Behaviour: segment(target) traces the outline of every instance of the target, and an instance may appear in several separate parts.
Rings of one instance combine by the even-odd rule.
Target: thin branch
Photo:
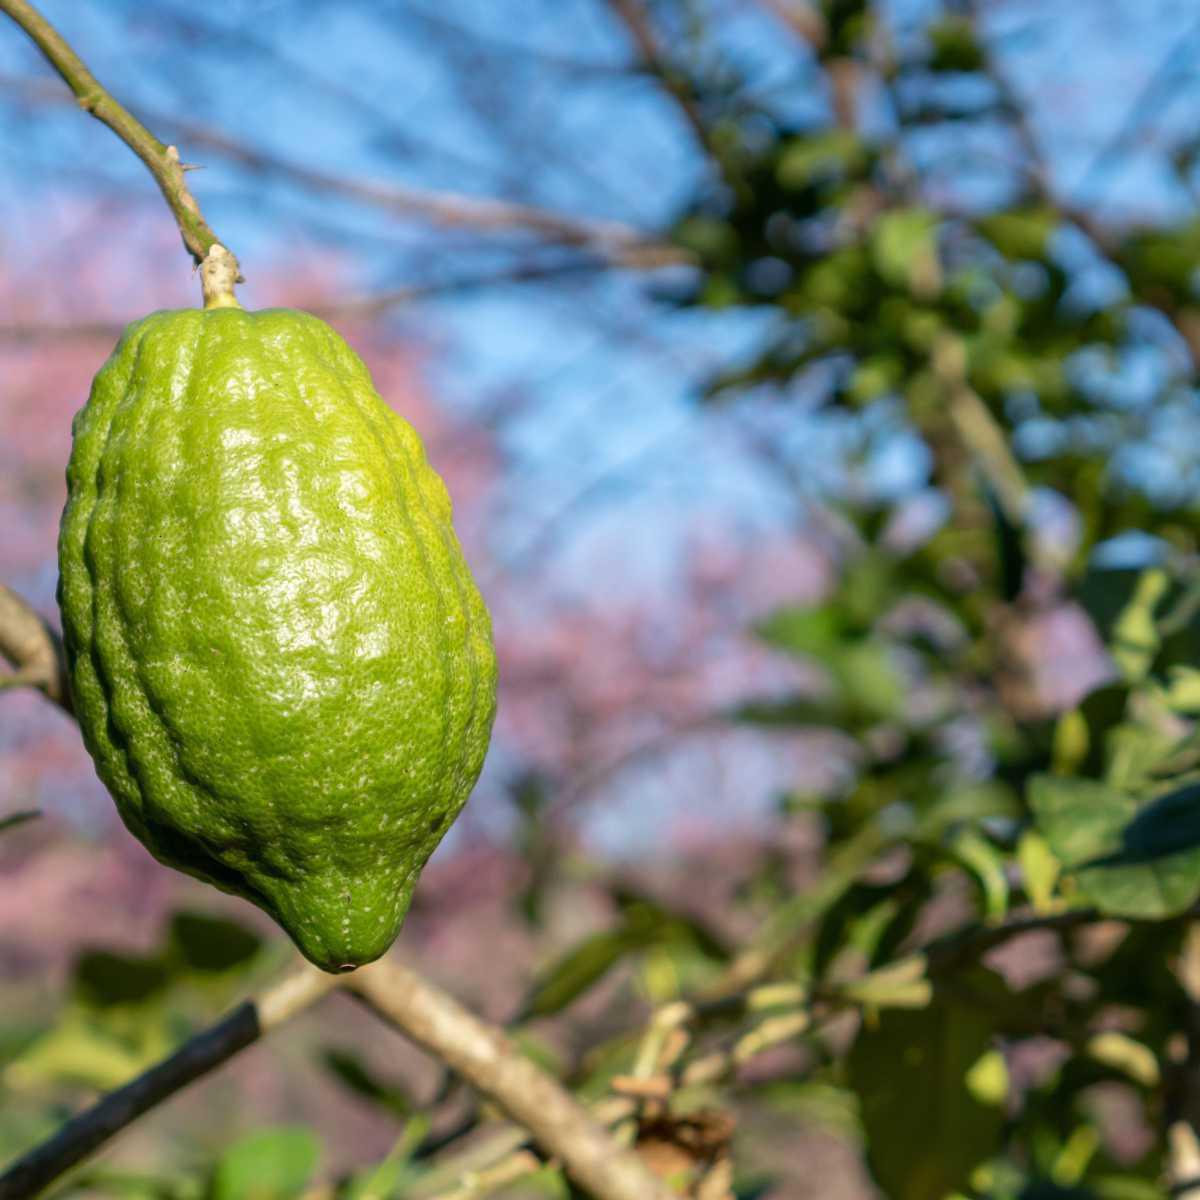
[[[45,1187],[146,1111],[224,1061],[343,982],[370,1009],[455,1070],[524,1126],[546,1153],[561,1160],[567,1173],[600,1200],[670,1200],[672,1193],[659,1185],[634,1153],[618,1148],[604,1127],[555,1080],[518,1051],[501,1029],[476,1018],[451,996],[397,963],[378,963],[347,976],[333,976],[309,967],[277,984],[256,1001],[247,1002],[215,1026],[193,1038],[170,1057],[106,1097],[17,1162],[0,1179],[0,1200],[19,1200]],[[16,626],[37,619],[22,599],[0,584],[0,598],[17,616]],[[13,625],[0,620],[0,631],[11,630]]]
[[[184,170],[175,147],[162,143],[103,87],[57,30],[26,0],[0,0],[0,9],[25,31],[70,88],[82,108],[111,129],[146,165],[157,183],[178,226],[185,246],[197,265],[202,264],[211,249],[219,240],[202,215],[186,184]]]
[[[706,153],[713,153],[710,132],[690,82],[663,55],[649,18],[638,0],[608,0],[609,6],[630,35],[638,54],[641,66],[659,81],[680,110],[700,147]]]
[[[1151,75],[1132,105],[1120,130],[1097,154],[1085,170],[1075,189],[1076,194],[1086,201],[1086,194],[1102,177],[1105,171],[1123,154],[1134,145],[1143,132],[1147,122],[1162,111],[1165,106],[1162,93],[1173,76],[1192,61],[1194,54],[1193,43],[1200,33],[1200,23],[1194,23],[1181,34],[1165,57]]]
[[[758,0],[758,3],[817,53],[821,52],[827,43],[828,35],[827,23],[821,12],[807,0]]]
[[[460,276],[401,286],[376,293],[306,305],[308,311],[327,320],[377,319],[391,310],[423,301],[492,287],[584,277],[611,269],[611,263],[597,256],[581,255],[568,260],[545,262],[532,261],[492,272],[465,272]],[[113,342],[125,328],[121,322],[83,320],[71,323],[25,323],[0,325],[0,344],[23,344],[94,339]]]
[[[71,714],[72,707],[61,641],[50,627],[20,596],[5,585],[0,584],[0,653],[15,669],[13,674],[0,677],[0,687],[27,686],[39,689],[51,700]]]
[[[633,1151],[618,1148],[606,1130],[574,1097],[530,1059],[521,1054],[502,1031],[479,1020],[453,998],[395,961],[370,965],[346,977],[346,987],[367,1006],[499,1104],[515,1120],[528,1129],[544,1152],[560,1160],[568,1176],[599,1200],[669,1200],[674,1194],[653,1176]]]
[[[582,219],[533,205],[459,193],[427,190],[352,178],[314,168],[252,146],[221,131],[162,112],[141,110],[157,126],[167,129],[192,148],[204,148],[256,175],[285,178],[311,191],[339,196],[404,217],[422,219],[438,226],[494,233],[527,232],[555,243],[579,247],[601,257],[607,265],[639,269],[695,264],[694,256],[684,248],[618,221]],[[22,91],[37,101],[53,101],[59,99],[21,77],[0,77],[0,86]],[[14,0],[0,0],[1,5]]]
[[[0,1200],[24,1200],[45,1188],[141,1116],[195,1080],[215,1069],[266,1033],[326,995],[339,980],[308,966],[281,981],[256,998],[245,1002],[218,1023],[190,1039],[172,1055],[108,1095],[64,1125],[56,1134],[17,1160],[0,1178]]]

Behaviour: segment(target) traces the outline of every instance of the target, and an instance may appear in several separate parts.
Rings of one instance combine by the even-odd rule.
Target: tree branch
[[[73,92],[81,108],[106,125],[143,161],[156,181],[178,226],[185,246],[197,265],[202,264],[211,249],[220,241],[203,217],[185,182],[184,170],[176,147],[163,144],[140,122],[112,97],[58,32],[27,0],[0,0],[0,9],[25,31]]]
[[[524,1126],[544,1150],[561,1161],[567,1173],[600,1200],[670,1200],[672,1193],[658,1184],[636,1155],[617,1146],[608,1133],[566,1089],[519,1052],[500,1028],[487,1024],[410,969],[395,963],[378,963],[347,976],[333,976],[308,967],[245,1004],[216,1025],[194,1037],[170,1057],[107,1096],[18,1161],[0,1179],[0,1200],[16,1200],[39,1191],[152,1107],[238,1052],[342,982],[369,1008],[454,1069]],[[36,661],[43,664],[46,654],[61,675],[61,647],[21,598],[0,584],[0,651],[33,637]]]
[[[307,966],[279,982],[256,999],[248,1000],[216,1024],[193,1037],[169,1057],[108,1095],[64,1125],[56,1134],[17,1160],[0,1178],[0,1200],[23,1200],[41,1191],[146,1112],[224,1062],[274,1028],[327,994],[339,979]]]
[[[677,71],[662,53],[648,15],[640,6],[639,0],[608,0],[609,6],[630,35],[636,49],[642,67],[658,80],[680,110],[700,148],[707,154],[713,154],[711,137],[703,114],[689,81]]]
[[[635,1153],[618,1147],[605,1129],[560,1084],[518,1050],[500,1029],[482,1022],[445,993],[397,962],[382,962],[365,967],[346,977],[345,986],[361,1001],[419,1045],[453,1068],[530,1131],[543,1150],[561,1161],[568,1176],[599,1200],[671,1200],[673,1193],[654,1178]]]
[[[12,675],[0,675],[0,687],[29,686],[39,689],[50,699],[69,713],[73,712],[61,641],[41,617],[17,593],[0,583],[0,653],[15,669]]]
[[[427,190],[352,178],[321,170],[260,149],[214,129],[161,112],[142,110],[145,116],[192,147],[207,149],[255,175],[285,178],[311,191],[338,196],[405,217],[421,219],[442,227],[493,232],[523,232],[535,234],[551,242],[578,247],[600,257],[607,265],[649,270],[672,265],[695,265],[695,256],[682,247],[618,221],[583,219],[533,205],[459,193]],[[37,100],[54,102],[57,98],[27,79],[0,76],[0,86],[24,92]],[[0,0],[1,7],[15,0]]]

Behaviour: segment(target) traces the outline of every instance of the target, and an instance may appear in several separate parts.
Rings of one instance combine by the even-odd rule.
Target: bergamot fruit
[[[329,325],[300,311],[217,308],[154,313],[128,327],[75,420],[60,543],[60,601],[74,703],[87,747],[127,826],[160,861],[254,902],[274,917],[313,964],[342,971],[378,958],[395,939],[424,864],[465,802],[481,768],[495,711],[495,664],[489,618],[452,528],[450,499],[413,429],[380,399],[361,360]]]

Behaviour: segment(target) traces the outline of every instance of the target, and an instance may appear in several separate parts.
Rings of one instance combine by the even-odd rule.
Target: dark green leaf
[[[398,1084],[381,1079],[356,1052],[330,1046],[323,1051],[321,1057],[322,1063],[341,1084],[353,1093],[398,1116],[406,1116],[412,1111],[412,1104],[404,1089]]]
[[[14,828],[40,816],[40,810],[21,810],[0,818],[0,832],[4,832],[10,829]]]
[[[229,970],[246,964],[258,954],[263,939],[236,921],[195,912],[179,911],[171,917],[168,936],[170,944],[187,966],[195,971],[212,972]]]
[[[966,1086],[967,1073],[992,1046],[993,1023],[985,1011],[935,999],[934,1003],[919,1011],[887,1010],[873,1027],[863,1027],[848,1061],[850,1081],[858,1095],[870,1166],[884,1193],[892,1200],[940,1200],[962,1187],[973,1168],[997,1150],[1004,1121],[1004,1109],[980,1103]]]
[[[1105,912],[1117,916],[1159,919],[1185,911],[1200,894],[1200,854],[1192,788],[1143,806],[1131,796],[1093,781],[1040,775],[1030,783],[1030,801],[1039,827],[1066,870],[1072,873],[1084,898]]]
[[[535,986],[524,1007],[522,1015],[524,1019],[549,1015],[559,1012],[596,983],[626,954],[638,947],[623,930],[600,933],[589,937],[558,961]]]
[[[73,974],[76,994],[83,1003],[99,1008],[121,1005],[143,1003],[155,997],[165,989],[170,979],[170,973],[161,959],[143,956],[125,955],[107,951],[98,950],[85,952],[77,959]]]
[[[821,659],[829,655],[844,637],[844,626],[841,613],[834,604],[826,604],[812,607],[794,607],[779,609],[759,623],[755,631],[767,643],[787,652]]]

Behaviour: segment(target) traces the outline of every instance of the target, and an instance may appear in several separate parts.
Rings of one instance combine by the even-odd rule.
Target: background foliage
[[[624,1131],[689,1189],[723,1156],[731,1118],[737,1196],[1161,1198],[1187,1181],[1177,1144],[1198,1113],[1200,677],[1195,361],[1200,349],[1196,138],[1186,6],[1101,4],[1070,17],[1031,3],[625,3],[564,5],[538,41],[494,28],[476,5],[253,11],[203,19],[175,7],[104,14],[110,43],[189,45],[326,100],[329,129],[371,133],[334,170],[274,146],[272,124],[210,111],[250,148],[177,118],[180,144],[226,163],[216,206],[272,206],[311,253],[262,272],[257,298],[336,307],[393,401],[423,426],[449,479],[502,636],[502,720],[487,779],[453,851],[430,871],[402,948],[477,1001],[590,1100],[620,1091],[622,1077],[666,1072],[671,1096]],[[82,1098],[128,1078],[280,967],[286,950],[242,909],[147,866],[84,804],[55,718],[5,696],[6,805],[59,813],[5,830],[6,960],[15,984],[0,1013],[5,1152],[25,1148]],[[148,1124],[72,1187],[77,1195],[467,1195],[459,1153],[492,1118],[450,1076],[318,1014]],[[18,253],[7,280],[4,506],[21,520],[5,573],[45,604],[67,422],[115,320],[176,295],[154,270],[115,300],[104,269],[71,300],[56,276],[30,288]],[[461,94],[440,123],[409,119],[395,88],[355,87],[287,54],[289,21],[302,31],[435,49]],[[84,181],[84,231],[148,223],[117,174]],[[101,75],[169,114],[184,111],[151,70],[116,57]],[[592,120],[529,138],[523,85]],[[31,61],[4,82],[9,121],[50,104]],[[534,313],[536,373],[555,375],[566,343],[584,364],[555,383],[519,376],[522,312]],[[673,1060],[645,1024],[681,996],[697,1006]],[[58,957],[21,934],[31,895],[54,904]],[[142,915],[131,932],[78,905],[135,893]],[[505,133],[509,169],[447,165]],[[488,190],[529,207],[510,225],[460,194]],[[552,1164],[506,1194],[566,1195]],[[687,411],[652,404],[666,374],[685,381]],[[81,203],[66,179],[33,174],[66,211]],[[346,181],[377,169],[389,163],[372,200]],[[503,364],[512,383],[456,399]],[[1140,79],[1092,68],[1111,62],[1148,63]],[[1115,112],[1106,137],[1089,140],[1095,110]],[[584,315],[605,350],[577,349]],[[423,189],[404,193],[390,181],[405,166]],[[237,1135],[256,1110],[280,1125]]]

